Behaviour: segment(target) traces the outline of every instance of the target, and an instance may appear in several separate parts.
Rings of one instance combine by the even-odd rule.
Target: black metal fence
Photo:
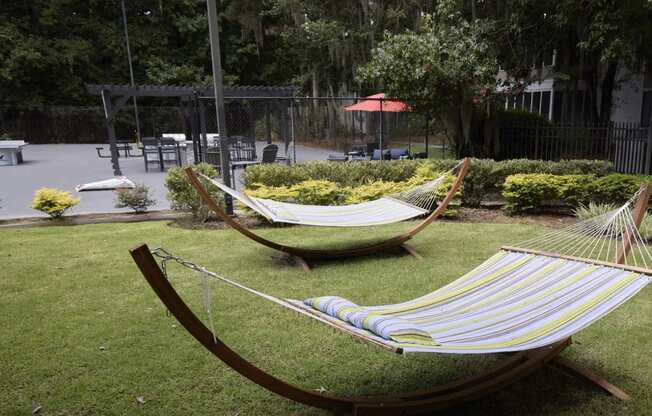
[[[571,125],[544,123],[509,124],[500,126],[496,154],[498,159],[507,159],[524,158],[549,160],[572,159],[599,159],[612,161],[617,171],[625,173],[652,174],[652,128],[642,126],[637,123],[621,123],[611,122],[602,124]]]
[[[437,124],[423,114],[412,111],[348,111],[344,108],[357,103],[367,98],[309,97],[225,97],[226,128],[229,136],[245,137],[249,140],[280,143],[281,150],[291,151],[291,143],[328,149],[336,153],[346,152],[354,148],[400,148],[408,149],[412,155],[435,157],[450,157],[450,147],[445,135]],[[36,108],[0,107],[0,135],[23,140],[36,144],[59,143],[107,143],[107,133],[102,106],[81,107],[51,106]],[[159,137],[169,133],[184,134],[190,139],[194,122],[196,133],[200,130],[199,125],[204,122],[206,134],[215,136],[217,131],[214,102],[212,97],[201,97],[196,113],[201,120],[191,120],[194,116],[187,110],[192,103],[156,105],[153,98],[151,103],[138,103],[141,137]],[[128,105],[118,111],[115,122],[117,140],[136,140],[136,126],[133,107]],[[389,100],[379,99],[369,99],[373,102],[383,103],[382,109]]]
[[[259,140],[276,141],[284,143],[288,146],[292,143],[329,149],[335,152],[347,152],[352,149],[395,148],[408,149],[411,154],[424,157],[427,149],[430,157],[448,156],[450,147],[439,126],[420,113],[412,111],[350,111],[345,108],[365,100],[378,104],[378,109],[384,109],[389,100],[348,97],[294,97],[285,99],[267,98],[226,98],[225,105],[228,133],[254,136]],[[213,112],[212,102],[207,102],[208,113]],[[208,129],[216,127],[212,124]]]
[[[83,107],[61,106],[35,107],[26,108],[11,106],[0,107],[0,135],[22,140],[35,144],[64,143],[102,143],[107,141],[107,135],[105,121],[102,107],[97,106]],[[184,132],[184,118],[179,106],[139,106],[139,118],[142,137],[157,137],[166,132]],[[133,107],[127,105],[116,117],[115,125],[117,137],[122,140],[135,139],[136,126]]]

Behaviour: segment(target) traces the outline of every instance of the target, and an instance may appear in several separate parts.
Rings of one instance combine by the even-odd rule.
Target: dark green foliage
[[[251,187],[254,183],[270,186],[290,186],[308,180],[327,180],[343,186],[352,186],[380,180],[396,182],[405,181],[414,175],[416,169],[421,162],[412,160],[402,160],[400,161],[389,161],[380,163],[367,161],[352,163],[342,163],[321,161],[302,164],[291,167],[279,164],[269,164],[254,166],[247,169],[244,175],[245,187]]]
[[[391,182],[404,182],[414,175],[421,164],[430,165],[435,172],[444,172],[454,167],[458,162],[454,160],[435,160],[421,161],[398,161],[341,163],[329,162],[311,162],[291,167],[279,164],[261,165],[248,168],[244,177],[246,188],[253,188],[260,185],[273,187],[290,186],[308,180],[328,180],[344,187],[354,187],[376,181]],[[558,162],[522,159],[518,160],[495,161],[490,159],[474,159],[464,181],[463,204],[467,206],[477,206],[489,196],[500,192],[506,177],[519,173],[543,173],[556,175],[565,174],[588,174],[602,176],[612,172],[611,163],[604,161],[572,160]]]
[[[523,110],[513,109],[502,109],[497,112],[497,119],[500,125],[526,125],[531,126],[536,124],[543,125],[549,125],[551,124],[547,118],[537,113]]]
[[[165,185],[168,190],[167,198],[171,201],[172,208],[178,210],[190,210],[195,218],[200,221],[204,221],[208,219],[210,212],[207,206],[203,203],[201,199],[189,182],[183,168],[179,167],[174,167],[168,171],[165,181]],[[219,203],[223,203],[223,195],[219,188],[213,184],[200,177],[200,179],[207,190]],[[217,175],[217,170],[211,165],[204,163],[193,166],[194,171],[212,178]]]
[[[131,208],[137,213],[141,213],[147,211],[148,207],[155,204],[157,200],[153,199],[150,187],[145,184],[137,184],[134,188],[120,189],[116,190],[116,208]]]
[[[643,181],[649,181],[650,177],[621,174],[614,174],[599,178],[594,181],[592,190],[593,194],[592,200],[598,203],[621,203],[629,199],[638,189]]]
[[[516,174],[508,177],[505,181],[503,195],[507,201],[506,210],[511,213],[522,213],[535,210],[542,210],[544,202],[558,201],[564,204],[576,207],[590,203],[609,204],[620,204],[628,200],[638,189],[643,182],[650,182],[650,177],[638,175],[612,174],[600,177],[593,175],[563,175],[541,174]]]

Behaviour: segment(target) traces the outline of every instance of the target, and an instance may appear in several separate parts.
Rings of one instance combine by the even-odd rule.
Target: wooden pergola
[[[193,145],[193,154],[196,163],[203,160],[203,150],[206,146],[206,117],[204,99],[214,99],[215,92],[212,86],[172,85],[140,85],[120,84],[87,84],[87,91],[91,94],[100,96],[102,100],[113,171],[116,176],[121,176],[114,121],[117,114],[132,97],[178,98],[184,118],[190,128]],[[289,86],[224,86],[224,96],[226,100],[266,100],[265,114],[266,136],[271,141],[270,109],[269,102],[273,99],[278,99],[277,104],[284,112],[291,104],[292,99],[296,94],[298,88]],[[285,118],[281,117],[281,131],[287,131],[288,127]],[[224,168],[228,173],[229,163]]]

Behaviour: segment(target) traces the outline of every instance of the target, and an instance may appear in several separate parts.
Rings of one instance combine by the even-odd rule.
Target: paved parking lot
[[[77,184],[107,179],[113,176],[110,159],[98,159],[94,144],[63,144],[59,145],[27,145],[23,152],[25,163],[14,166],[0,166],[0,219],[28,217],[46,215],[30,208],[32,198],[36,190],[43,187],[57,188],[72,192],[76,196],[81,198],[81,202],[68,212],[77,214],[88,213],[126,212],[130,209],[115,209],[114,192],[108,191],[75,193],[74,189]],[[166,192],[164,185],[165,173],[158,170],[155,165],[150,165],[150,171],[146,172],[142,158],[120,158],[122,174],[137,183],[144,183],[150,186],[158,203],[150,209],[169,209],[170,205],[165,196]],[[323,149],[318,149],[297,145],[296,153],[298,161],[325,160],[331,152]],[[265,143],[261,142],[257,143],[259,159]],[[235,179],[239,183],[240,171]]]

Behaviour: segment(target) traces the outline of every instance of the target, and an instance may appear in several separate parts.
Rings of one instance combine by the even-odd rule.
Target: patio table
[[[23,163],[22,149],[26,144],[26,142],[22,140],[0,140],[0,165],[15,165]]]

